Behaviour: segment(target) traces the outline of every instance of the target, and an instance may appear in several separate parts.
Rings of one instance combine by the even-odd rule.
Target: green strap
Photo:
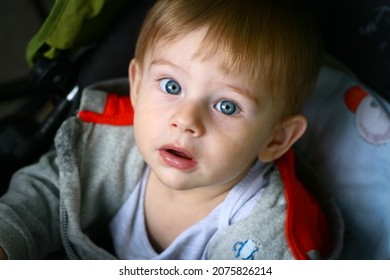
[[[98,38],[111,22],[125,0],[56,0],[48,17],[36,35],[30,41],[27,47],[26,54],[27,61],[31,68],[38,54],[53,60],[59,50],[74,50],[84,45],[89,44]],[[48,47],[43,54],[39,54],[40,50],[45,45]]]

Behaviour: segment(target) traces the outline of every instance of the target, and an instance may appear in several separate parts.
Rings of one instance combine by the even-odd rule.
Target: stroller
[[[387,30],[390,26],[390,4],[389,0],[361,1],[344,0],[340,1],[331,0],[327,1],[310,1],[311,7],[318,19],[327,55],[315,88],[303,111],[310,121],[308,131],[295,147],[299,160],[298,169],[300,178],[309,183],[320,182],[321,188],[314,192],[338,205],[344,222],[338,226],[344,233],[344,242],[341,253],[341,259],[390,259],[390,158],[390,78],[390,34]],[[147,10],[155,2],[151,0],[126,1],[122,0],[76,1],[57,0],[43,26],[27,47],[27,59],[31,67],[31,76],[44,103],[49,101],[53,107],[42,122],[31,124],[31,120],[16,118],[4,120],[0,123],[0,165],[9,167],[3,170],[0,192],[4,192],[11,174],[17,169],[37,160],[41,154],[50,149],[54,135],[63,120],[74,113],[77,109],[81,92],[87,86],[108,79],[127,76],[128,63],[133,55],[135,43],[140,26]]]

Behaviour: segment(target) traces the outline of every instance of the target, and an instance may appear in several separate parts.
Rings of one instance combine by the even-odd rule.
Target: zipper
[[[78,255],[69,241],[68,230],[67,232],[68,224],[68,216],[65,210],[65,207],[61,201],[61,216],[62,218],[60,222],[61,224],[61,229],[62,241],[64,249],[67,254],[69,259],[75,260],[79,260],[81,259]]]

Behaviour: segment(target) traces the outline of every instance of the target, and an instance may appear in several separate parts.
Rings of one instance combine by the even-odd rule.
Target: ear
[[[130,95],[131,101],[133,108],[135,108],[136,102],[138,95],[140,84],[141,76],[141,70],[138,62],[136,59],[132,59],[129,66],[129,73],[130,91]]]
[[[264,162],[268,162],[273,161],[280,157],[289,150],[294,143],[303,135],[306,130],[307,126],[307,121],[305,117],[301,115],[294,115],[284,120],[275,127],[273,131],[272,136],[266,148],[257,155],[259,159]]]

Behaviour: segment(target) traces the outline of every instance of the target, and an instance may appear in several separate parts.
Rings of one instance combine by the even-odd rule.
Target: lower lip
[[[175,155],[166,150],[162,149],[163,150],[159,150],[160,155],[164,163],[170,167],[177,168],[175,169],[182,170],[191,170],[197,167],[198,163],[193,159],[189,159]]]

